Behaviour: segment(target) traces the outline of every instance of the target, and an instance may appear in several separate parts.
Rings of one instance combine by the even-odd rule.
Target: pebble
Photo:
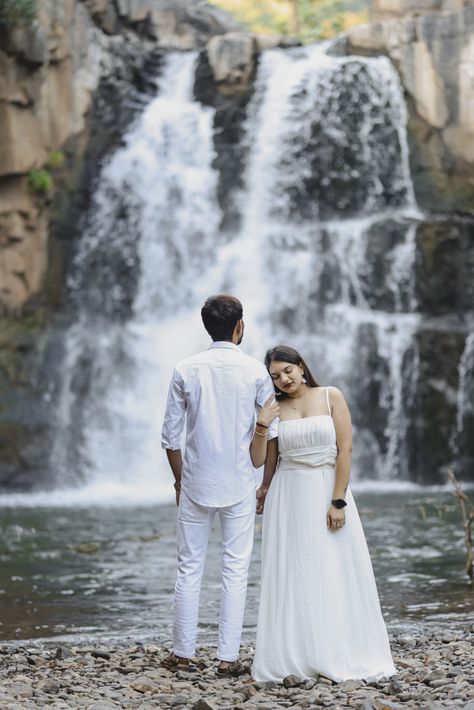
[[[180,710],[314,710],[320,708],[368,710],[474,710],[474,673],[471,650],[474,644],[474,630],[467,626],[448,632],[441,629],[413,638],[405,634],[392,633],[391,644],[398,672],[395,676],[371,683],[359,680],[350,680],[337,684],[323,676],[307,679],[292,675],[286,676],[283,683],[256,683],[247,674],[237,678],[217,678],[216,672],[215,649],[204,647],[198,650],[196,661],[199,669],[196,673],[173,673],[159,666],[161,658],[168,654],[168,650],[156,644],[112,645],[63,644],[59,646],[43,646],[39,643],[33,648],[12,643],[0,645],[0,708],[11,710],[33,710],[49,707],[59,710],[123,710],[159,709]],[[252,648],[243,647],[240,660],[250,667],[252,659]]]

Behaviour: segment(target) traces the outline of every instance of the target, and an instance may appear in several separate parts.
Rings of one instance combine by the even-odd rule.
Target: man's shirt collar
[[[218,348],[225,348],[237,350],[239,351],[240,349],[237,345],[230,341],[214,341],[209,347],[209,349]]]

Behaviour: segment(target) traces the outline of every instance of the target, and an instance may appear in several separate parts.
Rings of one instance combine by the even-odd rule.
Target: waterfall
[[[56,436],[51,458],[57,489],[49,502],[153,501],[171,498],[170,474],[160,447],[160,432],[168,382],[175,361],[206,347],[209,341],[200,321],[200,307],[208,294],[231,291],[242,299],[246,326],[244,350],[262,359],[266,348],[283,341],[300,349],[321,382],[341,386],[350,403],[356,434],[355,477],[384,480],[409,478],[403,442],[408,422],[406,413],[417,379],[417,353],[413,338],[418,322],[413,282],[417,212],[409,170],[404,99],[396,72],[387,58],[334,57],[322,45],[291,50],[274,50],[262,53],[245,127],[246,170],[238,201],[241,225],[234,234],[222,233],[213,134],[214,110],[193,100],[193,86],[197,57],[194,53],[171,53],[158,83],[158,92],[100,171],[69,281],[75,315],[66,337],[62,381],[57,398]]]
[[[75,500],[117,499],[134,500],[158,500],[165,497],[169,488],[159,441],[168,381],[175,360],[207,345],[207,340],[199,322],[199,314],[186,307],[199,301],[206,289],[198,286],[203,269],[213,262],[219,242],[219,214],[216,204],[217,175],[211,166],[215,156],[212,138],[213,111],[193,101],[193,85],[197,54],[171,54],[158,84],[158,94],[125,138],[125,144],[111,158],[101,172],[69,283],[77,306],[77,320],[67,333],[65,373],[59,398],[56,445],[51,459],[60,485],[83,484],[74,495]],[[110,269],[113,277],[103,279]]]
[[[293,52],[269,52],[263,57],[249,114],[247,141],[252,148],[242,200],[243,230],[249,245],[260,245],[258,282],[266,287],[260,297],[260,331],[265,323],[266,344],[284,341],[297,347],[315,368],[316,379],[342,387],[351,403],[359,445],[356,450],[355,473],[372,479],[407,478],[408,471],[402,443],[408,423],[406,411],[415,388],[417,359],[413,341],[418,322],[413,285],[417,210],[409,171],[405,106],[396,71],[387,59],[338,58],[327,55],[321,46]],[[240,291],[245,303],[253,291]]]

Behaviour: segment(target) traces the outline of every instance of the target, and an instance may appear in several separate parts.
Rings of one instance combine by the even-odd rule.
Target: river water
[[[169,643],[171,628],[171,608],[175,570],[175,505],[169,503],[158,505],[124,506],[78,506],[2,507],[0,519],[0,555],[2,574],[0,585],[0,640],[125,639]],[[450,491],[434,488],[378,489],[355,485],[354,492],[370,548],[383,610],[389,628],[405,628],[410,634],[429,624],[446,626],[474,621],[474,594],[467,582],[462,528],[455,500]],[[216,637],[219,590],[219,532],[217,522],[211,539],[201,599],[200,642],[213,642]],[[250,643],[255,630],[258,602],[262,519],[257,517],[255,546],[250,571],[244,637]]]

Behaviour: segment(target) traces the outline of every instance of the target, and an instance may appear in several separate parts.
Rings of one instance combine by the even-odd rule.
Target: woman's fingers
[[[345,524],[345,515],[339,516],[334,516],[328,511],[327,518],[327,523],[328,527],[332,530],[337,530],[342,528]]]
[[[260,422],[266,425],[270,424],[275,418],[279,416],[279,405],[274,396],[272,394],[260,408],[258,418]]]

